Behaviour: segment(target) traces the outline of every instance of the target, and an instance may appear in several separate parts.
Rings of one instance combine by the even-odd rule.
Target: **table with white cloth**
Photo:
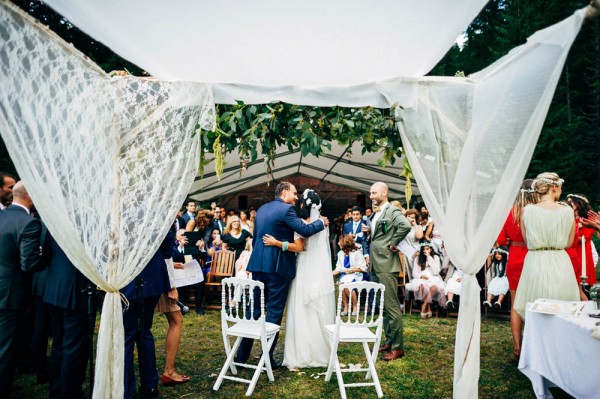
[[[531,380],[534,392],[537,398],[552,398],[549,387],[558,387],[576,398],[600,398],[600,340],[592,338],[592,331],[600,319],[589,317],[587,311],[592,303],[580,302],[562,303],[563,311],[565,305],[569,304],[572,310],[576,305],[578,310],[571,312],[563,312],[559,311],[555,314],[540,307],[537,301],[533,304],[528,304],[526,316],[521,355],[518,368]]]

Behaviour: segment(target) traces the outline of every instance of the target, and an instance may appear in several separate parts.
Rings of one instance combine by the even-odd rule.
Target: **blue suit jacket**
[[[32,274],[41,267],[40,244],[42,225],[40,220],[31,217],[26,210],[17,205],[11,205],[5,210],[0,213],[0,309],[19,310],[26,306],[31,298],[31,292]]]
[[[75,310],[83,310],[87,309],[88,299],[88,295],[85,290],[91,282],[75,267],[61,248],[51,235],[48,233],[43,249],[43,263],[48,266],[48,272],[47,279],[43,295],[44,302],[66,309]]]
[[[362,225],[369,225],[363,220],[361,220],[357,231],[353,231],[353,221],[347,222],[349,223],[344,224],[342,233],[343,235],[350,234],[356,234],[361,232]],[[364,236],[360,236],[355,239],[356,243],[362,246],[363,255],[369,255],[369,243],[368,236],[362,235]]]
[[[149,262],[139,275],[129,284],[120,291],[130,300],[137,298],[136,280],[140,278],[144,279],[143,294],[144,297],[159,296],[163,293],[170,291],[169,277],[165,260],[171,258],[173,254],[173,243],[175,239],[175,233],[171,228],[162,242],[158,250],[153,256]]]
[[[294,252],[284,251],[274,246],[265,246],[262,239],[266,233],[281,241],[294,242],[294,231],[305,237],[309,237],[325,228],[324,223],[319,220],[309,224],[304,223],[297,215],[292,205],[286,204],[278,198],[258,208],[254,227],[253,250],[246,270],[252,272],[276,273],[282,277],[292,281],[296,274],[296,257]]]

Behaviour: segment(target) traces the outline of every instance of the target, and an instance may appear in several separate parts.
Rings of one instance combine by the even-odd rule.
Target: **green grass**
[[[417,314],[403,316],[406,357],[390,363],[378,361],[376,365],[385,397],[392,398],[452,398],[455,318],[435,318],[423,320]],[[199,316],[193,311],[184,317],[184,325],[176,367],[177,372],[189,374],[192,378],[190,383],[172,387],[159,387],[161,398],[243,398],[247,385],[225,380],[218,392],[213,392],[212,387],[224,361],[224,355],[220,327],[220,312],[209,310],[205,316]],[[495,319],[482,320],[481,343],[481,373],[479,385],[479,396],[486,399],[501,398],[534,398],[530,382],[517,368],[512,358],[512,338],[508,321]],[[271,384],[263,373],[253,394],[253,398],[339,398],[339,393],[335,374],[329,383],[324,381],[324,368],[305,369],[300,372],[291,372],[284,368],[275,371],[275,382]],[[156,313],[153,331],[155,336],[158,367],[160,375],[164,366],[164,342],[167,329],[166,318]],[[34,375],[19,376],[15,383],[27,398],[48,398],[47,385],[35,385]],[[340,361],[345,364],[366,362],[359,345],[343,345],[340,350]],[[360,388],[351,388],[347,391],[350,398],[376,398],[374,387]],[[276,352],[276,358],[282,359],[283,341],[281,337]],[[253,358],[258,356],[258,345],[254,345]],[[358,380],[359,376],[346,376],[345,378]]]

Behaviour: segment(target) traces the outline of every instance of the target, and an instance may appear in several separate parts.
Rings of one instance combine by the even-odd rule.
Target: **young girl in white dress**
[[[338,252],[337,259],[336,268],[333,272],[333,276],[340,275],[338,284],[342,285],[346,283],[358,282],[363,280],[363,272],[367,272],[367,268],[364,256],[357,246],[351,235],[344,235],[339,242],[339,247],[342,249]],[[342,316],[348,315],[349,299],[348,290],[344,290],[342,294],[344,309],[341,313]],[[357,296],[354,290],[351,295],[352,301],[352,315],[355,315],[357,311]]]
[[[509,283],[506,274],[506,266],[508,258],[508,250],[504,247],[498,247],[493,250],[487,267],[493,269],[494,276],[488,285],[487,290],[488,288],[487,299],[483,303],[484,307],[492,308],[492,301],[493,297],[498,297],[497,301],[493,304],[493,308],[500,309],[504,298],[509,289]]]
[[[454,310],[456,306],[454,302],[454,296],[460,296],[463,275],[463,271],[452,264],[447,256],[446,256],[443,263],[448,263],[448,273],[452,273],[446,283],[446,290],[447,298],[446,307],[450,310]]]
[[[430,242],[423,242],[420,247],[419,255],[414,264],[413,271],[413,279],[406,286],[407,289],[414,292],[415,298],[423,301],[421,312],[421,318],[432,317],[431,302],[435,299],[440,306],[445,306],[446,302],[444,281],[440,275],[441,267],[441,262],[440,258],[434,251]]]

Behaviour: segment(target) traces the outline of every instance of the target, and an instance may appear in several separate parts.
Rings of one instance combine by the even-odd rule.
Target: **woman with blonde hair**
[[[508,261],[506,267],[506,277],[508,278],[511,301],[510,323],[514,342],[514,349],[513,354],[516,359],[520,356],[522,332],[522,320],[519,314],[514,310],[514,304],[516,292],[522,272],[527,249],[520,226],[520,222],[523,209],[526,205],[538,203],[538,196],[531,187],[533,182],[533,179],[527,179],[522,182],[520,190],[516,197],[510,212],[497,240],[498,245],[507,247],[509,248]]]
[[[539,196],[539,202],[534,205],[527,205],[523,210],[521,218],[521,228],[528,250],[525,260],[523,270],[516,294],[514,308],[524,320],[526,304],[541,298],[571,301],[579,301],[579,288],[572,269],[570,260],[565,250],[573,240],[575,232],[575,222],[573,209],[568,206],[558,203],[562,190],[563,180],[555,173],[546,172],[538,175],[532,184],[532,188]]]
[[[226,227],[223,232],[222,240],[224,249],[236,252],[235,259],[237,260],[240,256],[246,245],[246,241],[252,237],[252,234],[246,230],[242,229],[240,217],[235,215],[228,217]]]

